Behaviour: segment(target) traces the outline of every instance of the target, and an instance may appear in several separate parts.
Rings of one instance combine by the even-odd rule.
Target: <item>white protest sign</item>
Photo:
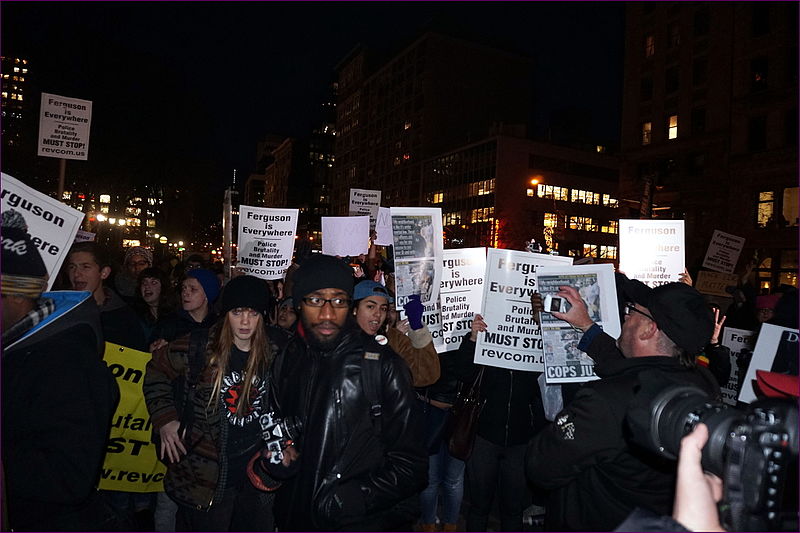
[[[419,294],[423,305],[434,305],[438,304],[442,268],[443,246],[441,208],[399,208],[391,207],[391,216],[395,270],[396,307],[400,311],[412,294]]]
[[[612,337],[617,338],[621,332],[613,264],[594,264],[566,267],[539,267],[536,273],[536,287],[546,304],[548,296],[552,297],[550,310],[559,310],[563,302],[564,309],[568,309],[570,303],[555,295],[560,292],[559,286],[570,286],[576,289],[585,304],[590,318]],[[547,384],[578,382],[598,379],[594,372],[594,361],[577,347],[583,335],[583,331],[577,331],[568,323],[558,319],[545,308],[541,314],[542,332],[546,380]]]
[[[382,246],[389,246],[393,244],[391,218],[391,209],[389,208],[379,207],[376,221],[375,230],[377,235],[374,241],[374,244]]]
[[[753,382],[756,378],[756,370],[785,372],[793,362],[796,374],[798,351],[798,329],[785,328],[765,323],[761,327],[752,357],[742,387],[738,400],[749,404],[756,399],[756,393],[753,387]]]
[[[293,254],[298,213],[297,209],[264,208],[241,205],[239,210],[238,259],[237,267],[241,272],[268,280],[282,279],[286,270],[290,266]]]
[[[428,326],[434,340],[434,345],[438,353],[458,349],[465,334],[470,331],[474,314],[482,312],[482,304],[486,259],[486,248],[447,249],[443,251],[443,267],[440,288],[440,306],[435,306],[430,315]]]
[[[88,157],[88,153],[92,107],[91,101],[65,97],[46,93],[42,93],[39,126],[39,132],[38,155],[41,156],[86,161]]]
[[[711,241],[705,256],[702,266],[709,269],[720,272],[729,273],[734,272],[740,254],[744,246],[745,239],[719,230],[715,230],[712,236]]]
[[[95,241],[96,235],[95,233],[82,230],[79,229],[75,235],[74,242],[88,242]]]
[[[364,215],[369,216],[370,227],[375,227],[378,210],[381,200],[381,190],[372,190],[358,189],[350,188],[349,216],[360,216]]]
[[[482,313],[487,324],[487,331],[478,334],[474,363],[517,370],[544,371],[541,328],[533,322],[530,299],[536,288],[535,274],[539,267],[572,265],[572,258],[535,253],[489,248],[487,258]]]
[[[353,216],[351,217],[321,217],[322,245],[322,253],[335,256],[354,256],[367,253],[369,248],[369,227],[370,221],[369,216]]]
[[[49,276],[48,290],[52,287],[61,266],[75,238],[77,232],[84,217],[83,213],[31,188],[9,175],[2,172],[2,212],[13,210],[19,213],[24,219],[33,242],[42,258]],[[13,242],[7,243],[4,238],[3,247],[13,246]]]
[[[619,250],[620,263],[618,269],[632,279],[637,279],[650,287],[654,287],[679,280],[679,275],[683,273],[685,268],[684,220],[654,220],[620,219]]]
[[[739,374],[737,362],[737,356],[745,349],[752,351],[755,343],[754,331],[725,327],[720,339],[721,344],[730,350],[730,358],[731,370],[729,378],[726,383],[720,383],[722,399],[725,403],[732,405],[736,405],[737,387],[739,379]]]

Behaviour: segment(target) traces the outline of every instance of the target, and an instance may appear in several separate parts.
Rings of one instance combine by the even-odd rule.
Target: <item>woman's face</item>
[[[148,305],[154,306],[158,305],[162,289],[161,282],[158,278],[147,277],[142,280],[140,288],[140,292],[143,299]]]
[[[370,295],[360,301],[354,312],[357,322],[363,331],[370,335],[375,335],[386,320],[388,308],[388,300],[384,297],[376,295]]]
[[[201,309],[206,305],[207,301],[203,287],[197,279],[189,277],[185,279],[182,284],[181,299],[182,306],[185,311],[190,312],[196,311]]]
[[[249,308],[236,308],[228,312],[228,320],[231,326],[234,337],[239,342],[235,343],[241,348],[244,345],[249,346],[252,337],[261,320],[261,314],[256,310]]]
[[[290,329],[297,319],[297,316],[295,310],[292,305],[284,305],[279,308],[277,318],[277,325],[284,329]]]

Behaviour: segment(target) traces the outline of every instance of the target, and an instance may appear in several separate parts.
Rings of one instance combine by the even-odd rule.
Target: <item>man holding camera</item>
[[[643,377],[659,376],[671,382],[681,382],[698,386],[713,396],[719,394],[718,385],[711,375],[693,366],[694,355],[708,343],[714,327],[713,319],[701,294],[684,283],[671,283],[652,289],[640,283],[633,283],[626,288],[625,320],[615,350],[610,337],[590,319],[585,304],[574,287],[562,286],[557,296],[564,298],[573,306],[565,313],[552,314],[585,332],[580,347],[596,359],[595,373],[602,379],[585,384],[566,408],[558,414],[553,424],[535,437],[529,447],[526,460],[528,477],[535,484],[550,491],[545,526],[545,530],[611,530],[618,526],[636,506],[643,507],[662,514],[670,514],[673,500],[676,464],[629,443],[625,418]]]
[[[279,465],[262,459],[256,470],[267,473],[272,479],[263,478],[266,485],[276,480],[284,481],[276,496],[275,513],[279,528],[284,531],[335,530],[366,531],[409,531],[416,516],[415,497],[426,485],[427,454],[414,408],[415,395],[408,366],[391,349],[362,334],[352,315],[353,277],[351,268],[339,259],[325,255],[315,255],[305,260],[294,275],[293,297],[300,319],[296,334],[275,361],[272,371],[273,405],[277,416],[301,429]]]

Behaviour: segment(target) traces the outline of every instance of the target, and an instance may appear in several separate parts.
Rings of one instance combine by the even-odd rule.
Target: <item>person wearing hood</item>
[[[2,235],[2,458],[4,482],[4,530],[63,531],[102,531],[117,528],[114,515],[104,507],[96,487],[105,452],[112,416],[119,400],[119,389],[110,370],[102,359],[103,343],[100,315],[90,292],[41,292],[47,287],[47,270],[27,230],[23,216],[13,210],[3,212]]]
[[[188,271],[181,285],[180,300],[181,309],[172,315],[166,316],[162,322],[156,326],[153,336],[156,340],[149,345],[151,352],[184,335],[198,329],[208,329],[216,323],[218,316],[212,305],[220,294],[220,284],[216,275],[208,270],[199,268]]]

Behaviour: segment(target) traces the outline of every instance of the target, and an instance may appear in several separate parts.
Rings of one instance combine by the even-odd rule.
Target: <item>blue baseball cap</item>
[[[389,293],[385,286],[384,286],[379,283],[369,280],[363,280],[355,286],[353,298],[357,301],[372,295],[377,295],[386,298],[389,303],[394,303],[394,298]]]

